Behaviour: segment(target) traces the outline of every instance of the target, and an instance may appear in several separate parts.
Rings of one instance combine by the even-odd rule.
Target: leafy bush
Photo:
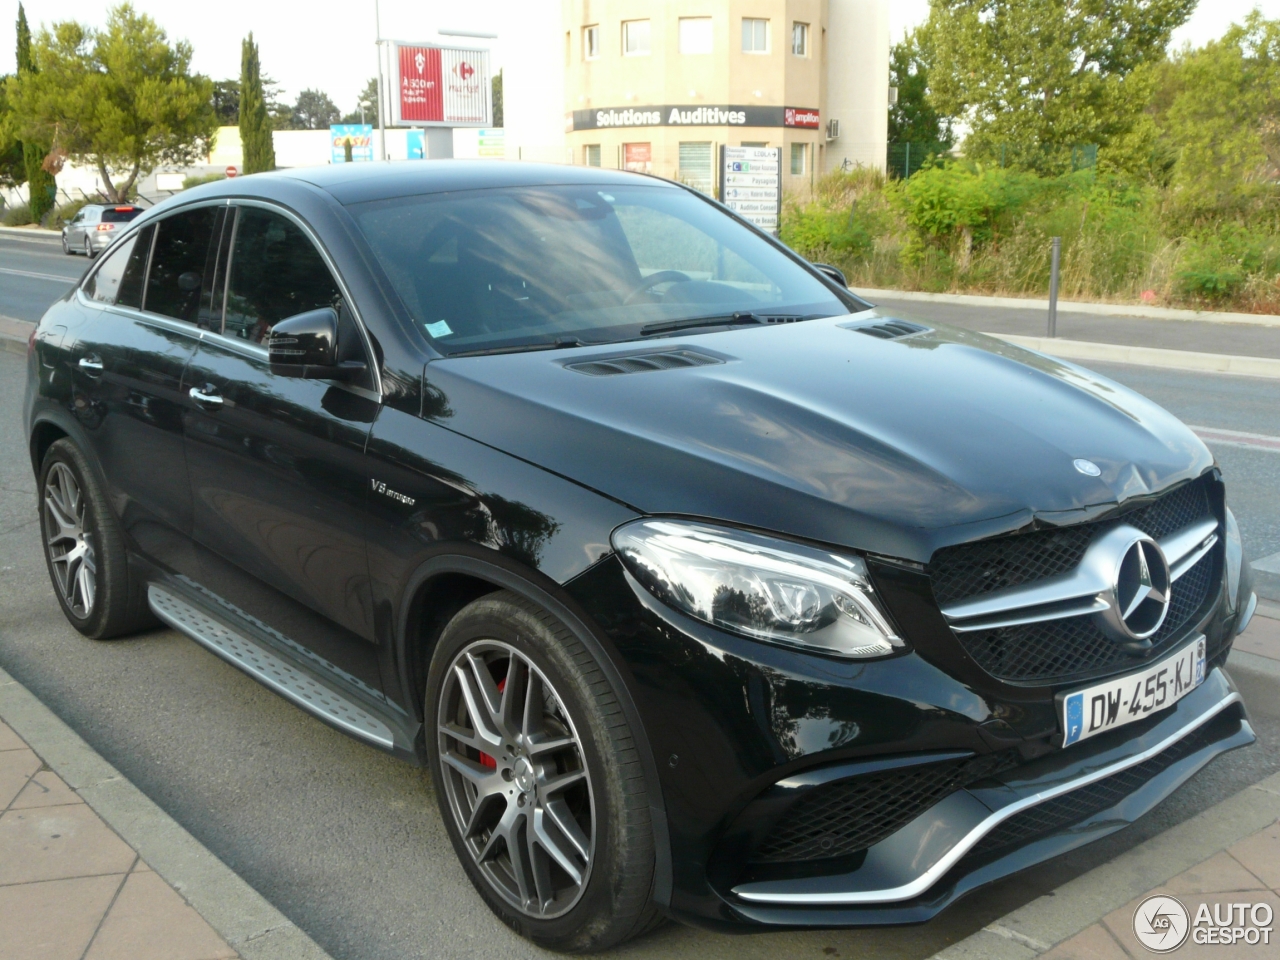
[[[210,174],[187,176],[182,183],[182,188],[185,190],[204,184],[226,179],[225,173],[215,172]]]
[[[3,220],[4,225],[12,227],[29,225],[34,222],[29,205],[25,204],[9,208],[4,214]]]

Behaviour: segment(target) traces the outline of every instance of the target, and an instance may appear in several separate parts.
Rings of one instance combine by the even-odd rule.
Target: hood
[[[645,513],[690,515],[923,562],[940,546],[1023,527],[1035,521],[1062,523],[1197,476],[1213,464],[1212,456],[1196,436],[1168,412],[1128,389],[1087,370],[986,336],[940,325],[901,339],[879,339],[857,330],[888,315],[873,311],[857,315],[628,344],[432,361],[425,370],[424,416],[450,429],[573,480]],[[711,360],[704,365],[591,376],[565,365],[673,349],[693,350]],[[1078,457],[1097,464],[1101,476],[1085,476],[1072,465]]]

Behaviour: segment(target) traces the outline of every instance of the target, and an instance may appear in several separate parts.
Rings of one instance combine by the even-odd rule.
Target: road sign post
[[[782,189],[781,173],[782,153],[781,148],[736,147],[725,145],[720,149],[719,182],[719,199],[734,212],[762,229],[777,235],[780,224]]]

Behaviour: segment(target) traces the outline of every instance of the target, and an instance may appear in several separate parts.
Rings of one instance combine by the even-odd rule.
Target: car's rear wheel
[[[550,949],[580,952],[603,949],[646,930],[661,918],[651,901],[654,853],[648,801],[633,734],[609,682],[588,649],[563,624],[525,599],[504,590],[478,599],[458,613],[445,629],[433,654],[427,682],[428,751],[439,802],[452,842],[471,880],[493,911],[516,931]]]
[[[68,620],[78,631],[97,640],[132,632],[155,622],[145,602],[145,584],[131,571],[124,536],[83,453],[70,439],[53,442],[44,456],[39,479],[40,499],[40,523],[47,567],[59,602]]]
[[[85,255],[91,260],[95,258],[95,252],[90,238],[86,236],[84,245],[85,251]]]

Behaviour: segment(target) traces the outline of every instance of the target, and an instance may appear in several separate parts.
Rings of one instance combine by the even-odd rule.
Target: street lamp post
[[[386,95],[383,68],[383,43],[380,26],[380,7],[379,0],[374,0],[375,12],[375,26],[378,63],[378,115],[380,150],[380,156],[383,161],[387,160],[387,154],[385,138],[385,119]]]

